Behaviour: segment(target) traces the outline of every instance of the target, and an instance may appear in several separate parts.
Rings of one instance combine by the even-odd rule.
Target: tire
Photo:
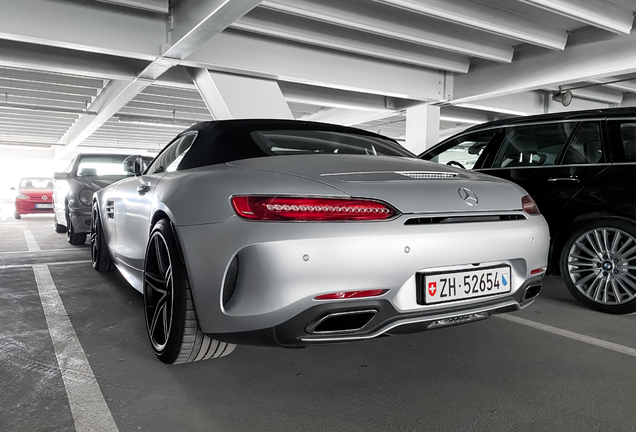
[[[579,225],[570,235],[561,253],[560,270],[569,291],[579,302],[592,309],[611,314],[623,314],[636,312],[636,225],[624,219],[612,218],[603,218]]]
[[[73,225],[71,221],[69,212],[67,207],[66,211],[67,229],[66,228],[67,234],[67,238],[68,242],[72,245],[80,245],[85,243],[86,239],[86,234],[79,234],[75,233]]]
[[[58,223],[57,218],[54,214],[54,228],[56,233],[65,233],[67,229],[66,226],[59,224]]]
[[[169,220],[163,218],[153,227],[146,252],[143,283],[144,309],[147,333],[156,356],[163,362],[169,364],[178,364],[221,357],[230,354],[236,345],[214,340],[203,334],[199,325],[185,265],[180,259],[176,239]]]
[[[99,272],[106,272],[114,270],[114,264],[109,254],[107,246],[104,237],[103,229],[97,203],[94,203],[92,208],[90,241],[91,247],[91,260],[93,268]]]
[[[15,212],[14,213],[14,218],[17,219],[21,219],[21,215],[19,213]]]

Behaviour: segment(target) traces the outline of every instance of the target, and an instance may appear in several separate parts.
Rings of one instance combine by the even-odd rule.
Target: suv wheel
[[[591,309],[614,314],[623,314],[636,312],[636,225],[626,220],[607,218],[592,221],[582,224],[572,232],[562,251],[560,263],[560,269],[568,289],[577,300]]]

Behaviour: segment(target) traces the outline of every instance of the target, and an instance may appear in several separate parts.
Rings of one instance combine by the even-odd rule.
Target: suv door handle
[[[580,182],[580,180],[576,175],[572,175],[568,177],[552,177],[547,180],[549,182],[565,181],[574,182]]]
[[[139,195],[143,195],[145,194],[151,189],[150,184],[151,183],[145,183],[143,184],[137,188]]]

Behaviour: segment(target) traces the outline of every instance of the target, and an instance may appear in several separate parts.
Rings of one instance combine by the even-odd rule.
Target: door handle
[[[145,183],[143,184],[137,188],[139,195],[143,195],[145,194],[151,189],[150,184],[151,183]]]
[[[573,175],[572,175],[568,177],[552,177],[547,180],[549,182],[565,181],[572,182],[580,182],[580,180],[577,176]]]

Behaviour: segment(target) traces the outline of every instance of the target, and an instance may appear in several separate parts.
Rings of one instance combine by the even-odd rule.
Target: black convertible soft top
[[[244,159],[271,156],[254,140],[253,132],[278,131],[317,131],[334,132],[352,135],[371,137],[381,140],[387,145],[394,148],[395,152],[407,156],[411,155],[395,141],[381,135],[355,128],[331,124],[293,120],[269,119],[238,119],[236,120],[224,120],[204,122],[199,123],[182,132],[179,136],[194,131],[198,131],[199,135],[179,165],[179,170],[194,168]]]

